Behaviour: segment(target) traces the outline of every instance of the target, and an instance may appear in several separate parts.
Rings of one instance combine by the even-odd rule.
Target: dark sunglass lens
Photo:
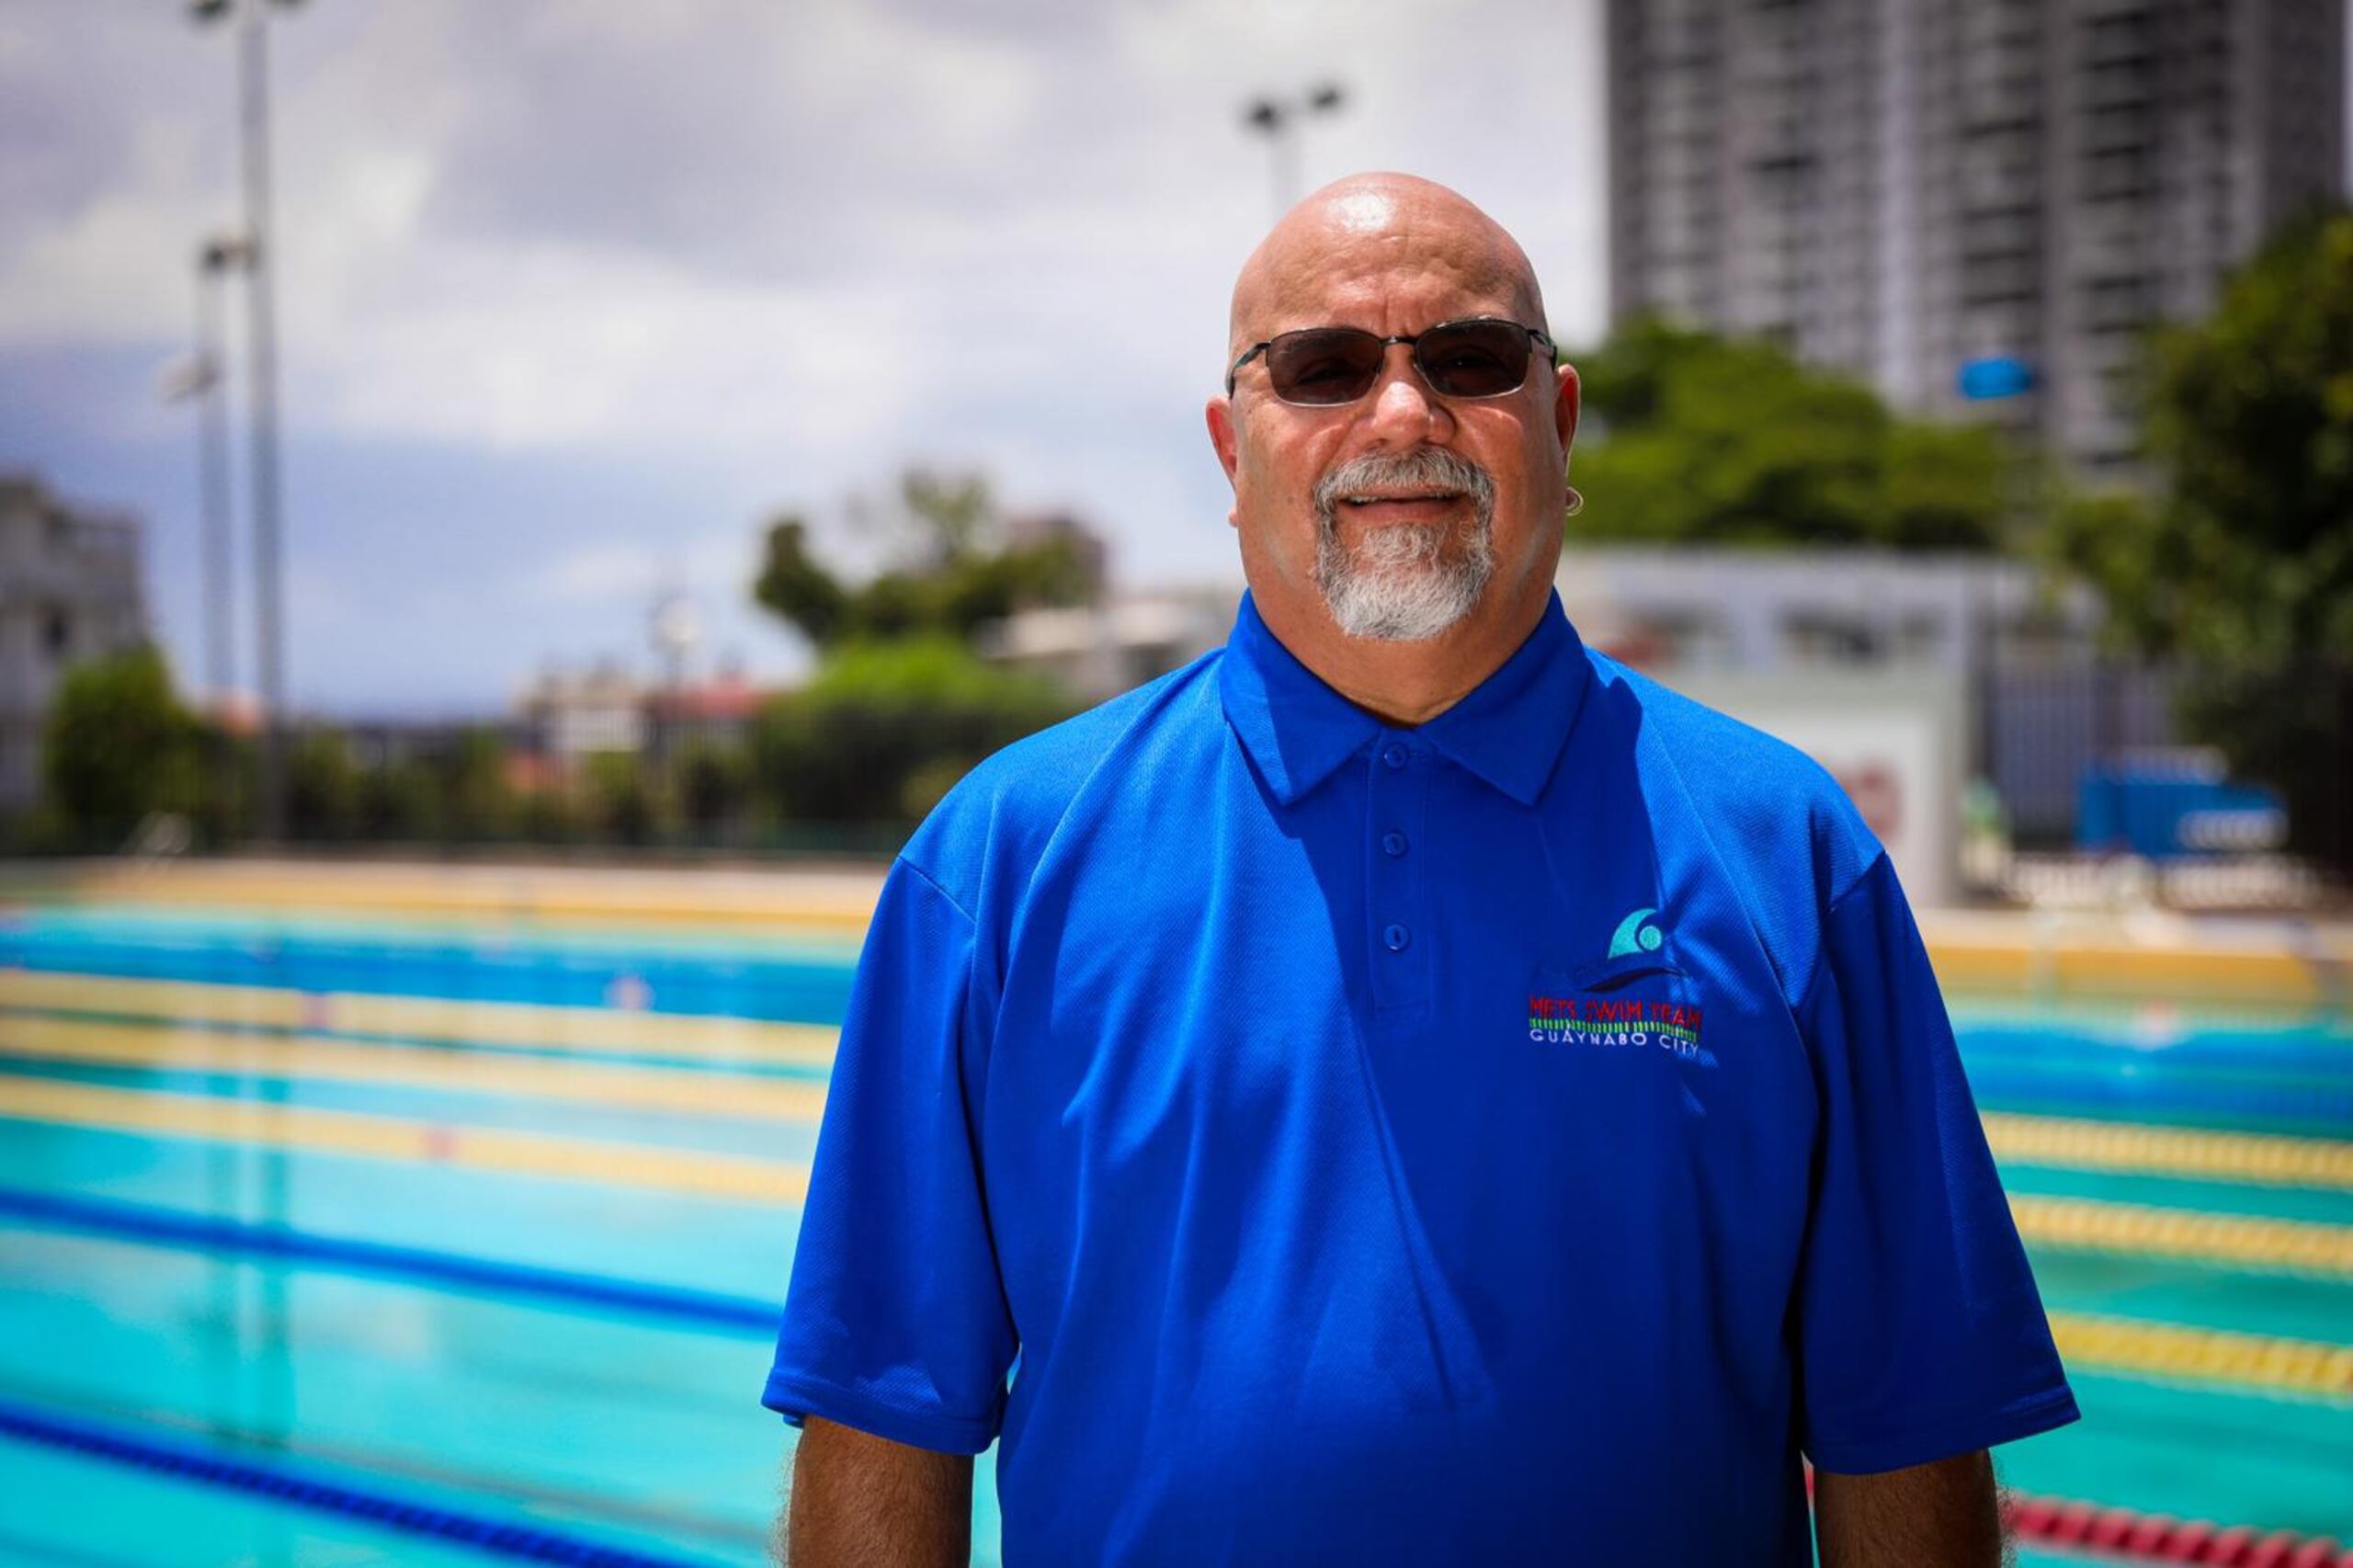
[[[1527,333],[1513,324],[1498,322],[1473,322],[1443,325],[1423,334],[1416,347],[1417,359],[1429,384],[1444,396],[1483,397],[1502,394],[1520,387],[1526,376],[1531,341]]]
[[[1318,328],[1286,334],[1273,339],[1266,354],[1270,381],[1276,395],[1287,402],[1308,404],[1335,404],[1351,402],[1362,395],[1378,374],[1384,349],[1378,337],[1358,329]]]

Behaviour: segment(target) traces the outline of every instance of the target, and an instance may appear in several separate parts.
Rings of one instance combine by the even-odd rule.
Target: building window
[[[42,611],[40,636],[42,650],[54,661],[61,661],[69,653],[72,644],[72,619],[63,608],[50,607]]]

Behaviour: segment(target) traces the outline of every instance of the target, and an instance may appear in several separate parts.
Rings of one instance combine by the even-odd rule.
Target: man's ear
[[[1228,515],[1229,525],[1238,529],[1241,526],[1239,514],[1238,445],[1238,421],[1230,396],[1211,397],[1206,405],[1205,417],[1212,444],[1236,499]]]
[[[1553,411],[1556,427],[1564,455],[1571,449],[1579,420],[1581,406],[1581,381],[1574,366],[1563,362],[1557,367],[1558,382]]]
[[[1238,460],[1238,433],[1231,399],[1227,396],[1213,396],[1206,403],[1205,415],[1209,434],[1220,462],[1231,484],[1235,482]]]

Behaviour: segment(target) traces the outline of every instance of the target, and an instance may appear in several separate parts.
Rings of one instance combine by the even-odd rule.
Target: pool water
[[[105,1564],[560,1562],[749,1563],[764,1562],[791,1432],[754,1403],[766,1369],[854,942],[48,904],[0,913],[0,1562]],[[2353,1034],[2336,1016],[2233,1022],[2177,1015],[2055,1014],[1955,1002],[1964,1051],[2086,1419],[2001,1452],[2004,1481],[2021,1493],[2353,1540]],[[993,1471],[976,1477],[976,1562],[995,1561]]]

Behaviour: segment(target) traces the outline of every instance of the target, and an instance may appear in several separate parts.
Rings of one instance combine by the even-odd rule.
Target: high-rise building
[[[0,817],[31,807],[40,791],[42,728],[57,686],[70,665],[135,648],[149,637],[141,573],[139,524],[128,517],[95,514],[69,506],[28,474],[0,474]]]
[[[1612,308],[1617,316],[1655,310],[1724,331],[1769,335],[1805,358],[1861,373],[1902,407],[1932,414],[1972,413],[2039,436],[2093,479],[2134,479],[2136,425],[2122,383],[2140,330],[2154,319],[2192,319],[2211,306],[2222,274],[2301,209],[2338,197],[2345,185],[2346,0],[1608,0]]]

